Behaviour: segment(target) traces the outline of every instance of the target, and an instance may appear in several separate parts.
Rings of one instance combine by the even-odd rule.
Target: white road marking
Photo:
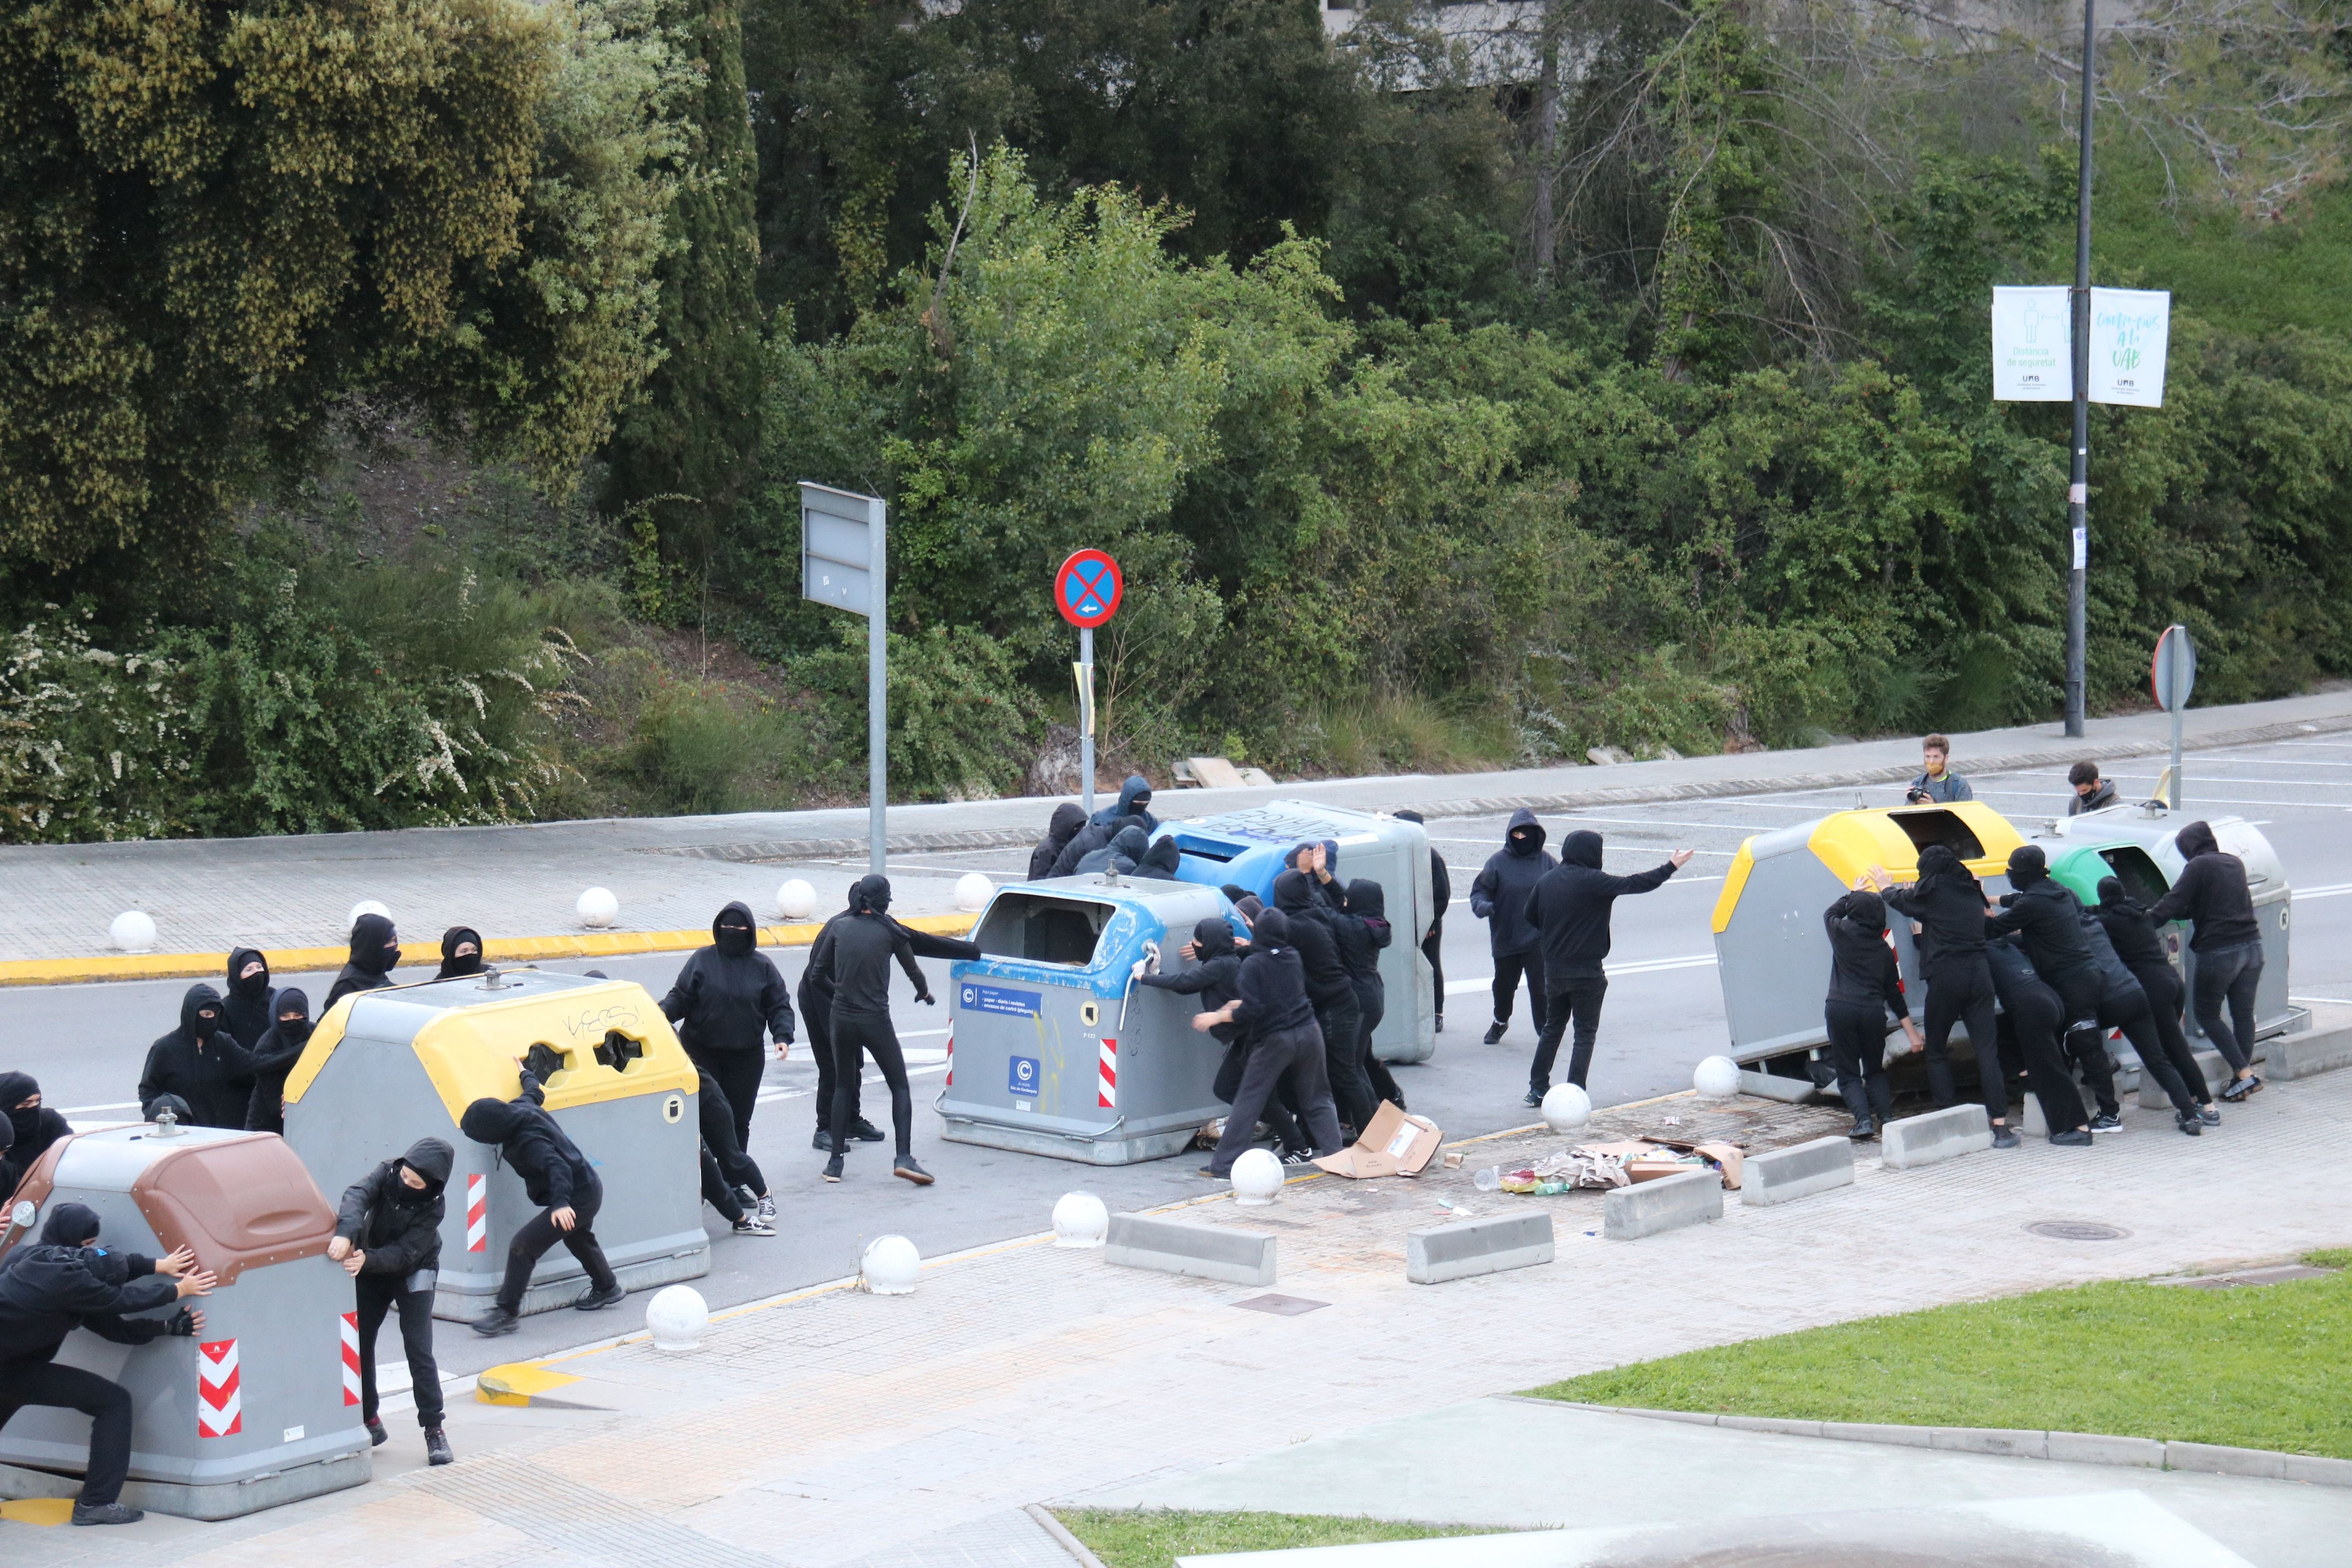
[[[1643,974],[1714,966],[1718,962],[1715,954],[1706,953],[1604,965],[1604,973],[1611,977]],[[1491,974],[1484,977],[1449,981],[1444,988],[1448,995],[1464,994],[1490,989],[1494,979]]]
[[[2315,899],[2322,899],[2352,894],[2352,883],[2344,883],[2294,890],[2292,896],[2297,901]]]

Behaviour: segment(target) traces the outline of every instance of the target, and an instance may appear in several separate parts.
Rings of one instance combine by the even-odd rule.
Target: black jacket
[[[1333,932],[1334,918],[1316,892],[1308,874],[1291,869],[1278,874],[1274,882],[1275,910],[1286,916],[1287,943],[1296,953],[1301,966],[1307,994],[1318,1006],[1341,997],[1353,997],[1353,986]]]
[[[1612,944],[1611,921],[1616,898],[1654,890],[1671,878],[1675,868],[1670,861],[1631,876],[1616,876],[1601,871],[1602,846],[1600,835],[1579,829],[1563,839],[1559,864],[1538,879],[1526,900],[1524,920],[1538,933],[1548,985],[1563,977],[1599,974]]]
[[[1469,902],[1474,916],[1489,921],[1490,949],[1496,958],[1522,953],[1538,945],[1538,931],[1527,922],[1528,900],[1537,883],[1559,863],[1543,847],[1546,833],[1531,810],[1520,807],[1508,821],[1506,847],[1489,858],[1471,886]],[[1523,828],[1528,830],[1525,838],[1515,843],[1508,835]]]
[[[0,1153],[20,1180],[52,1145],[71,1133],[70,1125],[60,1112],[47,1106],[23,1110],[18,1103],[40,1092],[38,1084],[31,1075],[13,1071],[0,1074],[0,1117],[5,1117],[13,1136],[10,1147]],[[16,1184],[7,1181],[0,1195],[4,1198]]]
[[[1431,930],[1433,934],[1439,928],[1451,901],[1450,874],[1446,863],[1433,848],[1430,852],[1432,919]]]
[[[1277,1032],[1299,1027],[1314,1021],[1299,952],[1289,944],[1294,926],[1307,922],[1292,921],[1278,909],[1264,911],[1255,928],[1253,943],[1238,972],[1236,988],[1241,1005],[1235,1016],[1248,1040],[1258,1040]]]
[[[2011,1020],[2028,1020],[2036,1030],[2054,1033],[2063,1015],[2063,1001],[2042,978],[2015,937],[1988,942],[1984,952],[1995,993],[2002,1012]]]
[[[1181,865],[1181,849],[1176,840],[1170,836],[1151,841],[1144,854],[1135,864],[1134,875],[1140,879],[1176,880]]]
[[[915,960],[917,955],[952,959],[976,959],[981,949],[968,942],[913,931],[887,915],[888,888],[887,879],[869,875],[852,887],[849,910],[828,923],[809,960],[808,991],[826,996],[829,1016],[845,1013],[887,1017],[888,1011],[888,970],[894,959],[906,973],[919,1000],[931,996],[926,977]]]
[[[1346,910],[1328,916],[1344,968],[1356,982],[1380,984],[1379,953],[1393,942],[1393,931],[1384,913],[1384,889],[1371,879],[1357,879],[1348,886]]]
[[[194,1125],[242,1130],[253,1083],[253,1057],[227,1030],[218,994],[209,984],[199,983],[184,994],[180,1027],[156,1039],[151,1047],[138,1087],[138,1100],[143,1110],[163,1094],[176,1095],[188,1105]],[[210,1008],[217,1019],[208,1034],[199,1034],[198,1011]]]
[[[109,1341],[128,1345],[142,1344],[173,1331],[178,1319],[128,1317],[171,1305],[178,1295],[174,1279],[155,1273],[153,1260],[140,1255],[53,1244],[21,1244],[0,1265],[0,1373],[20,1365],[48,1363],[75,1328],[85,1328]]]
[[[713,921],[714,943],[691,953],[659,1006],[677,1027],[683,1046],[691,1057],[759,1051],[764,1047],[763,1029],[780,1043],[795,1038],[795,1020],[789,989],[773,962],[756,949],[756,924],[747,905],[730,901]],[[743,923],[723,931],[720,923],[731,912]]]
[[[1121,817],[1108,821],[1091,821],[1078,831],[1063,847],[1052,865],[1051,875],[1055,878],[1077,874],[1080,860],[1108,847],[1119,833],[1131,826],[1141,829],[1148,837],[1150,829],[1140,817]]]
[[[1899,1019],[1909,1017],[1895,954],[1886,943],[1884,905],[1878,894],[1850,891],[1829,907],[1822,916],[1833,955],[1826,1002],[1830,1005],[1881,1006]]]
[[[1133,820],[1142,826],[1147,835],[1157,830],[1160,823],[1149,809],[1152,793],[1150,784],[1141,776],[1130,774],[1123,782],[1116,803],[1097,811],[1091,820],[1097,825],[1114,824],[1125,820]]]
[[[301,1021],[290,1024],[275,1020],[252,1050],[252,1084],[244,1127],[249,1131],[283,1131],[283,1099],[287,1078],[299,1060],[315,1026],[308,1015],[308,996],[300,988],[289,987],[278,993],[272,1015],[299,1005],[306,1015]]]
[[[346,963],[332,984],[321,1009],[321,1015],[348,994],[392,985],[389,972],[397,965],[398,952],[386,946],[395,939],[394,923],[383,915],[363,914],[353,923]]]
[[[1916,886],[1893,888],[1883,896],[1885,904],[1923,927],[1919,944],[1924,975],[1932,982],[1938,974],[1958,974],[1981,965],[1986,938],[1986,899],[1981,886],[1948,849],[1933,845],[1922,854],[1922,877]]]
[[[2158,924],[2185,919],[2193,922],[2190,948],[2200,952],[2257,942],[2261,936],[2243,863],[2238,857],[2221,851],[2209,826],[2200,820],[2181,828],[2175,840],[2188,861],[2177,883],[2149,911]]]
[[[1148,855],[1150,847],[1148,832],[1136,818],[1124,819],[1107,845],[1080,857],[1074,868],[1076,874],[1091,874],[1113,868],[1122,876],[1133,872]]]
[[[2080,922],[2080,903],[2068,889],[2044,875],[2020,890],[2003,896],[2001,911],[1988,918],[1988,934],[2017,933],[2023,950],[2045,982],[2064,994],[2093,984],[2094,961]]]
[[[2146,908],[2128,897],[2119,879],[2107,878],[2099,884],[2101,901],[2094,912],[2120,959],[2134,971],[2152,966],[2169,967],[2169,959],[2158,926]]]
[[[1183,970],[1139,976],[1142,984],[1177,994],[1199,996],[1202,1011],[1217,1012],[1238,995],[1238,973],[1244,960],[1237,948],[1232,928],[1221,916],[1201,920],[1193,930],[1198,953],[1193,966]],[[1238,1024],[1212,1025],[1211,1035],[1221,1042],[1232,1043],[1237,1036]]]
[[[2092,960],[2092,966],[2099,976],[2103,996],[2117,1000],[2117,993],[2144,994],[2144,989],[2107,937],[2103,922],[2086,909],[2080,914],[2080,922]]]
[[[436,1138],[425,1138],[415,1143],[404,1157],[384,1161],[344,1193],[338,1213],[336,1233],[365,1254],[362,1274],[403,1277],[438,1266],[445,1189],[454,1165],[454,1151],[448,1143]],[[422,1190],[410,1187],[399,1175],[403,1164],[416,1172],[427,1184]]]
[[[257,949],[236,948],[229,956],[223,998],[224,1016],[231,1035],[250,1050],[275,1021],[274,998],[266,956]],[[261,963],[261,973],[249,980],[240,977],[240,971],[251,961]]]
[[[1087,819],[1083,808],[1075,803],[1066,802],[1057,805],[1052,815],[1046,835],[1033,850],[1028,868],[1028,880],[1041,880],[1052,875],[1055,862],[1070,841],[1087,824]]]
[[[576,1194],[600,1184],[591,1163],[542,1107],[544,1093],[536,1077],[527,1070],[520,1074],[521,1093],[510,1101],[479,1099],[468,1106],[460,1119],[460,1128],[472,1141],[499,1146],[502,1159],[523,1179],[530,1202],[549,1209],[570,1206]]]

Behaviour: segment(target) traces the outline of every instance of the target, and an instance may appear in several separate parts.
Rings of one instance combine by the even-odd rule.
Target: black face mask
[[[192,1027],[197,1038],[204,1039],[210,1038],[218,1033],[221,1027],[221,1020],[217,1012],[199,1011],[194,1017]]]
[[[754,933],[751,928],[729,922],[720,924],[717,929],[717,943],[721,952],[730,956],[742,956],[753,951]]]
[[[299,1043],[307,1041],[314,1027],[312,1021],[306,1017],[276,1020],[275,1030],[283,1038]]]

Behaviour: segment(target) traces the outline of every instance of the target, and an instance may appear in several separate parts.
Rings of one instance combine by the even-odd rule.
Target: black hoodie
[[[2258,942],[2261,935],[2242,860],[2221,850],[2210,826],[2201,819],[2185,826],[2175,839],[2187,862],[2175,886],[2148,911],[2158,924],[2185,919],[2193,922],[2190,949],[2201,952]]]
[[[1346,910],[1328,916],[1345,970],[1357,981],[1379,984],[1379,954],[1393,941],[1393,931],[1384,911],[1384,890],[1379,882],[1370,879],[1356,879],[1346,886]]]
[[[446,1141],[429,1137],[417,1141],[403,1157],[383,1162],[342,1194],[335,1233],[365,1254],[361,1274],[404,1277],[438,1266],[445,1188],[454,1166],[454,1150]],[[404,1164],[425,1180],[422,1190],[410,1187],[399,1175]]]
[[[274,1021],[273,990],[266,955],[255,949],[238,948],[231,952],[226,967],[226,981],[223,997],[223,1016],[230,1034],[242,1045],[251,1049]],[[258,963],[260,973],[247,979],[240,972],[250,963]]]
[[[1611,921],[1616,898],[1654,890],[1675,872],[1671,860],[1647,871],[1622,877],[1601,871],[1602,840],[1598,833],[1577,829],[1563,838],[1559,863],[1537,881],[1524,902],[1524,921],[1540,935],[1546,984],[1555,986],[1561,978],[1600,975],[1612,945]]]
[[[2121,961],[2135,971],[2152,966],[2168,967],[2169,962],[2158,927],[2145,906],[2133,900],[2119,879],[2111,877],[2103,879],[2097,886],[2101,902],[2094,911]]]
[[[1431,934],[1436,934],[1451,901],[1450,874],[1446,863],[1432,844],[1429,852],[1432,893],[1431,901],[1432,911]],[[1423,814],[1417,811],[1406,810],[1393,814],[1400,819],[1425,826]]]
[[[207,984],[192,984],[183,997],[180,1026],[152,1042],[138,1087],[138,1099],[143,1111],[164,1095],[175,1095],[188,1106],[194,1125],[242,1130],[252,1089],[254,1065],[252,1055],[228,1033],[218,993]],[[198,1015],[209,1011],[213,1020],[206,1024]]]
[[[499,1146],[503,1158],[523,1180],[530,1203],[550,1209],[571,1206],[575,1194],[598,1182],[591,1163],[542,1107],[544,1093],[536,1077],[526,1069],[520,1075],[521,1094],[509,1102],[485,1097],[470,1103],[460,1118],[460,1130],[474,1142]]]
[[[1307,996],[1300,952],[1291,943],[1294,925],[1313,925],[1311,919],[1294,921],[1279,908],[1263,911],[1254,931],[1253,943],[1237,973],[1236,990],[1241,1005],[1235,1017],[1244,1037],[1254,1041],[1314,1022],[1315,1016]]]
[[[1130,774],[1123,782],[1117,800],[1113,805],[1098,810],[1091,820],[1097,825],[1112,824],[1123,819],[1133,819],[1140,825],[1148,835],[1159,826],[1158,819],[1149,810],[1152,791],[1149,781],[1139,775]]]
[[[455,926],[445,931],[440,946],[442,958],[435,979],[445,980],[481,974],[485,970],[482,937],[473,927]],[[470,943],[473,951],[469,953],[459,954],[457,948]]]
[[[1208,917],[1197,922],[1192,935],[1198,952],[1192,968],[1140,976],[1141,984],[1179,994],[1199,995],[1202,1012],[1216,1012],[1238,995],[1238,975],[1243,960],[1231,927],[1223,917]],[[1237,1024],[1213,1025],[1212,1037],[1229,1045],[1236,1037]]]
[[[1559,863],[1543,847],[1547,834],[1531,809],[1520,808],[1513,814],[1507,829],[1506,847],[1489,858],[1473,882],[1468,900],[1474,916],[1489,921],[1490,949],[1496,958],[1524,953],[1538,944],[1538,933],[1527,921],[1528,901],[1538,882]]]
[[[13,1144],[6,1152],[6,1162],[22,1177],[57,1141],[71,1135],[70,1125],[60,1112],[48,1107],[23,1108],[20,1102],[40,1093],[39,1086],[32,1075],[13,1071],[0,1074],[0,1113],[5,1116],[13,1134]]]
[[[871,874],[852,886],[848,910],[829,922],[811,954],[805,983],[810,994],[826,997],[829,1016],[845,1014],[887,1018],[888,1011],[888,968],[894,959],[905,972],[919,1000],[930,996],[927,980],[915,960],[917,954],[949,959],[974,959],[982,955],[979,947],[968,942],[916,931],[887,915],[891,892],[886,877]]]
[[[1053,874],[1053,868],[1061,852],[1087,824],[1087,818],[1082,807],[1076,803],[1066,802],[1057,805],[1053,812],[1046,835],[1034,848],[1030,858],[1027,879],[1033,881],[1044,879]]]
[[[286,1079],[306,1048],[314,1026],[309,1016],[308,994],[300,988],[289,987],[278,992],[273,1013],[299,1012],[303,1016],[292,1022],[276,1018],[252,1051],[253,1085],[243,1126],[248,1131],[283,1132],[283,1101]]]
[[[1176,880],[1181,864],[1181,851],[1176,840],[1171,836],[1152,841],[1144,854],[1135,866],[1133,874],[1139,879]]]
[[[1110,846],[1118,834],[1129,827],[1142,828],[1149,837],[1142,818],[1122,817],[1108,821],[1091,821],[1078,831],[1063,847],[1053,863],[1050,875],[1056,878],[1077,874],[1080,861]]]
[[[50,1239],[53,1235],[96,1234],[96,1216],[82,1205],[64,1204],[52,1210],[39,1243],[16,1247],[0,1265],[0,1375],[20,1367],[49,1363],[75,1328],[84,1328],[112,1342],[137,1346],[170,1333],[190,1331],[191,1321],[181,1313],[170,1318],[127,1317],[170,1306],[178,1297],[175,1279],[156,1273],[151,1258]]]
[[[690,954],[659,1006],[678,1030],[681,1043],[691,1058],[759,1051],[763,1047],[762,1028],[781,1043],[793,1040],[796,1026],[788,988],[773,962],[756,949],[757,925],[748,906],[738,900],[725,905],[712,921],[713,943]]]
[[[1148,831],[1136,820],[1127,818],[1125,826],[1119,827],[1108,844],[1086,855],[1076,865],[1077,874],[1092,874],[1112,869],[1122,875],[1133,872],[1150,852]]]
[[[321,1012],[331,1009],[347,994],[390,986],[389,971],[397,965],[400,957],[394,922],[385,916],[370,913],[359,916],[351,931],[348,960],[331,985]]]
[[[1899,1019],[1909,1016],[1895,955],[1885,942],[1885,905],[1879,895],[1865,890],[1846,893],[1824,911],[1824,925],[1832,949],[1832,966],[1825,1003],[1833,1005],[1883,1006]]]
[[[1336,919],[1318,899],[1308,874],[1295,869],[1279,872],[1273,884],[1275,911],[1286,916],[1286,942],[1297,955],[1307,996],[1318,1005],[1344,997],[1353,998],[1353,986],[1332,930]],[[1263,931],[1263,915],[1256,930]]]
[[[1915,887],[1895,887],[1884,895],[1884,903],[1922,925],[1921,945],[1923,974],[1932,983],[1941,974],[1960,975],[1981,964],[1986,937],[1986,901],[1982,888],[1954,851],[1945,845],[1928,845],[1918,856],[1919,879]]]
[[[2070,1005],[2080,1005],[2085,995],[2103,989],[2080,920],[2081,905],[2070,889],[2048,877],[2045,854],[2037,846],[2026,845],[2011,853],[2007,871],[2014,891],[2003,896],[2001,911],[1988,918],[1988,934],[2016,933],[2024,950],[2045,982],[2068,998]]]

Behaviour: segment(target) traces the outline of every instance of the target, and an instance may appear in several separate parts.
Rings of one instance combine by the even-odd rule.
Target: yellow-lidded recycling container
[[[1826,1043],[1823,1009],[1832,958],[1822,914],[1869,868],[1881,867],[1898,881],[1916,880],[1919,851],[1935,843],[1949,847],[1995,897],[2007,889],[2006,859],[2024,840],[2011,823],[1986,805],[1971,801],[1945,805],[1845,811],[1752,837],[1738,851],[1715,908],[1712,921],[1732,1055],[1744,1067],[1743,1088],[1783,1099],[1800,1099],[1817,1084],[1807,1062]],[[1890,911],[1889,922],[1913,1015],[1920,1016],[1924,999],[1916,947],[1906,921]]]
[[[593,1229],[621,1281],[632,1290],[704,1276],[709,1243],[700,1220],[697,1073],[655,1000],[638,984],[523,969],[355,994],[327,1011],[286,1085],[286,1139],[331,1200],[374,1166],[427,1135],[449,1141],[457,1155],[446,1193],[436,1316],[467,1322],[488,1312],[503,1276],[508,1245],[517,1229],[539,1212],[498,1150],[466,1138],[457,1122],[477,1098],[511,1099],[520,1092],[519,1059],[538,1053],[547,1110],[598,1171],[604,1198]],[[520,1309],[526,1314],[571,1304],[583,1284],[583,1271],[567,1248],[556,1247],[541,1258]]]

